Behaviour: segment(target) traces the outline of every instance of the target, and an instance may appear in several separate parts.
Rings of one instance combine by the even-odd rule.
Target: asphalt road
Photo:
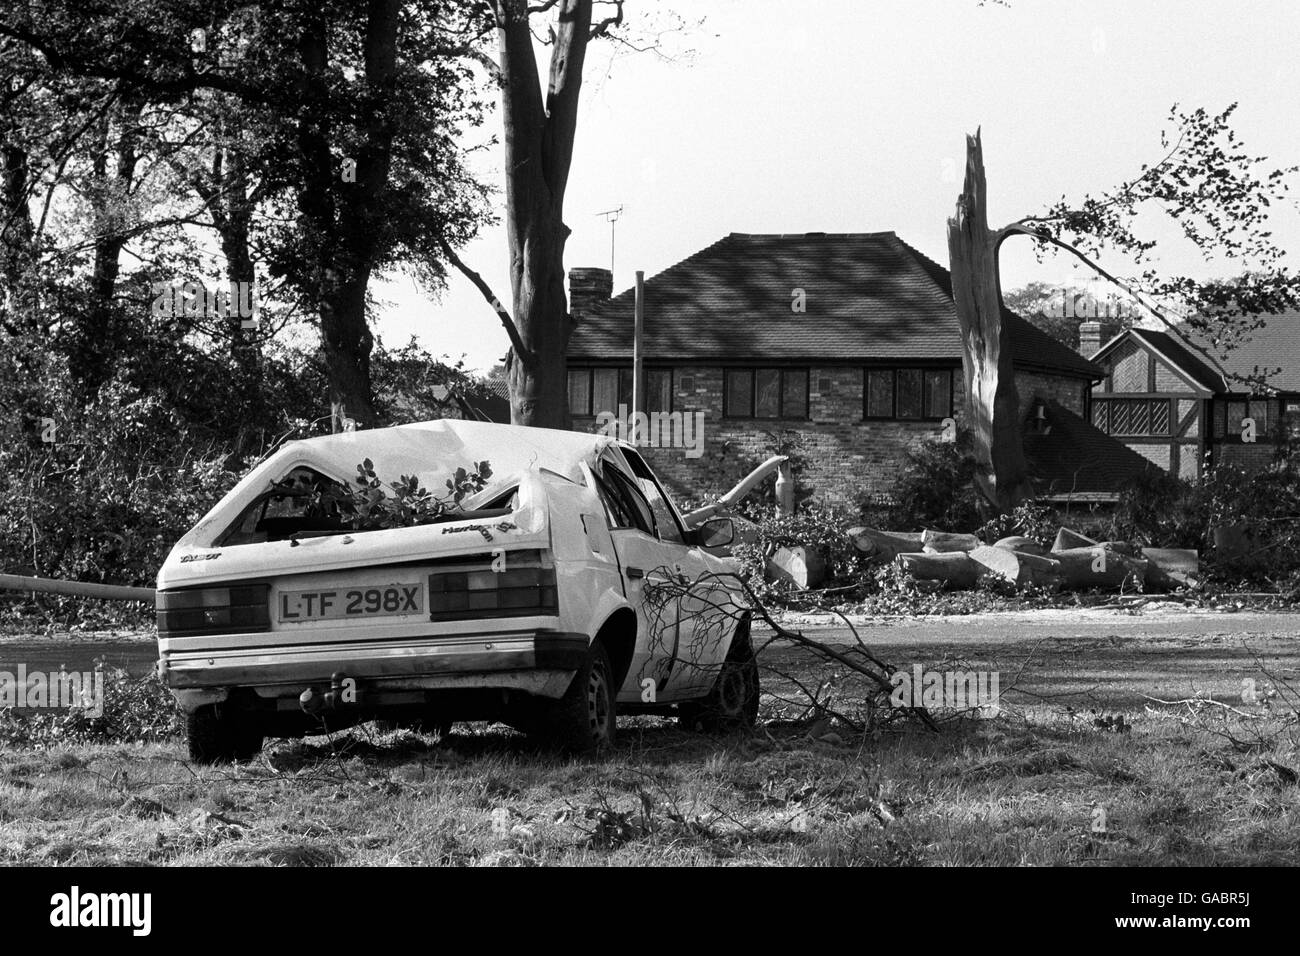
[[[1080,649],[1106,643],[1139,641],[1162,647],[1181,644],[1216,645],[1300,646],[1300,614],[1274,613],[1229,613],[1156,607],[1136,613],[1094,610],[1046,610],[904,620],[854,621],[864,641],[875,648],[928,655],[977,650],[984,654],[999,648],[1030,648],[1049,639],[1057,647],[1077,644]],[[152,633],[118,631],[93,634],[64,633],[48,636],[0,635],[0,670],[14,671],[20,662],[30,670],[89,669],[99,659],[109,666],[121,666],[137,677],[148,673],[158,657]],[[847,628],[827,624],[828,617],[813,619],[790,618],[785,624],[795,630],[805,629],[819,641],[834,644],[853,644],[853,637]],[[755,634],[762,639],[765,629],[758,627]]]
[[[1247,637],[1300,638],[1300,613],[1226,612],[1174,609],[1156,605],[1135,613],[1114,610],[1050,609],[1022,612],[1001,612],[904,620],[852,620],[861,637],[869,646],[903,646],[949,645],[955,642],[992,646],[1034,643],[1047,638],[1090,641],[1114,637],[1165,640]],[[832,618],[820,616],[813,618],[789,618],[781,623],[793,630],[802,630],[812,620],[816,638],[822,642],[852,644],[854,639],[846,627],[822,623]]]

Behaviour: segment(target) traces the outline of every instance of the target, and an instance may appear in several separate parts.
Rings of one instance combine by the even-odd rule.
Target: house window
[[[1287,399],[1282,405],[1281,422],[1287,436],[1292,439],[1300,438],[1300,400]]]
[[[620,404],[632,410],[632,371],[631,367],[615,368],[593,368],[571,367],[568,371],[568,393],[570,413],[575,416],[594,416],[604,412],[618,414]],[[672,369],[650,368],[645,370],[644,401],[646,412],[671,411],[672,401]]]
[[[939,420],[953,415],[954,370],[910,368],[888,369],[869,368],[865,372],[864,395],[864,417],[870,419],[927,420]]]
[[[1267,435],[1276,424],[1276,407],[1271,400],[1238,400],[1216,401],[1214,412],[1214,433],[1216,438],[1231,437],[1240,437],[1244,430],[1243,422],[1247,417],[1254,420],[1256,435],[1261,438]]]
[[[1125,399],[1101,398],[1092,400],[1092,423],[1100,430],[1110,435],[1127,436],[1171,435],[1171,399]]]
[[[726,369],[724,375],[724,418],[788,419],[805,419],[808,413],[808,369],[773,369],[753,368],[749,369]]]

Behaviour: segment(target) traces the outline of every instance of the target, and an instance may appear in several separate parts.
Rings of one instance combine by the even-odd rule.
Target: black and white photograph
[[[1271,905],[1238,873],[1300,862],[1300,89],[1300,7],[1284,0],[0,0],[0,879],[36,893],[23,922],[125,940],[242,918],[207,891],[246,871],[249,897],[378,899],[394,868],[793,868],[1000,869],[1024,909],[1049,917],[1050,877],[1085,879],[1089,925],[1111,939],[1169,928],[1240,946]],[[498,875],[477,885],[548,892],[541,874]]]

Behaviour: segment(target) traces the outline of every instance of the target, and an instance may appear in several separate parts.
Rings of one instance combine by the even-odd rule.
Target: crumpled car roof
[[[369,457],[380,479],[391,482],[404,475],[415,475],[435,493],[458,467],[472,468],[474,462],[489,461],[494,480],[535,468],[544,468],[575,481],[581,481],[580,463],[594,464],[602,451],[614,441],[609,437],[568,431],[465,420],[443,419],[386,428],[341,433],[288,443],[268,461],[305,458],[317,462],[346,480],[356,475],[356,466]]]
[[[391,484],[404,475],[413,475],[435,495],[445,493],[445,483],[460,466],[470,470],[475,462],[488,461],[493,475],[483,494],[488,494],[492,486],[520,476],[534,468],[547,470],[582,484],[581,463],[594,465],[604,450],[618,441],[606,436],[558,430],[473,421],[442,419],[386,428],[340,433],[287,443],[252,469],[178,542],[178,548],[214,537],[276,479],[303,463],[341,480],[354,481],[358,465],[368,458],[381,480]]]

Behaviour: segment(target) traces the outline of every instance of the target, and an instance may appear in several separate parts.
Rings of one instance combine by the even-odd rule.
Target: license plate
[[[282,592],[278,595],[278,618],[281,623],[356,618],[367,618],[420,614],[423,610],[423,587],[419,584],[399,583],[385,586]]]

